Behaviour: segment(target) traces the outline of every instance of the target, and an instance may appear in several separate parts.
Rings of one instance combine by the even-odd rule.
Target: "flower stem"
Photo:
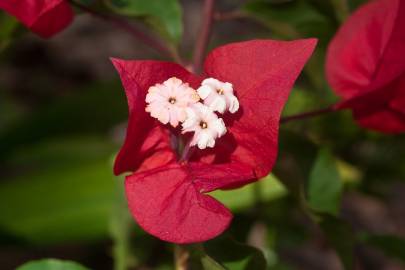
[[[175,269],[178,270],[185,270],[189,269],[188,266],[188,262],[190,255],[189,250],[183,246],[181,245],[175,245],[174,247],[174,251]]]
[[[337,108],[333,105],[326,108],[312,111],[298,114],[284,117],[280,119],[280,124],[286,123],[291,121],[300,120],[313,117],[322,115],[328,113],[340,110],[341,109]]]
[[[188,142],[187,142],[182,152],[182,153],[181,157],[179,161],[180,163],[187,162],[189,160],[193,153],[195,148],[190,145],[191,140]]]
[[[201,72],[206,49],[208,45],[211,33],[213,23],[214,13],[215,0],[205,0],[202,15],[202,20],[200,32],[195,47],[194,51],[193,64],[193,68],[194,72],[199,73]]]
[[[113,210],[111,214],[109,227],[110,231],[110,235],[113,241],[112,253],[114,260],[114,270],[126,270],[130,268],[135,267],[137,263],[137,258],[133,255],[131,247],[130,238],[132,227],[133,222],[128,210],[124,193],[124,177],[118,177],[115,179],[113,179],[117,185],[115,198],[113,208]]]
[[[177,62],[182,62],[177,52],[173,49],[168,48],[162,41],[146,33],[140,29],[135,26],[131,24],[126,20],[118,17],[109,15],[107,14],[101,13],[88,7],[73,0],[68,0],[71,4],[84,12],[91,14],[93,16],[108,22],[127,32],[136,39],[142,42],[153,49],[158,53],[164,57],[171,58]]]
[[[214,13],[214,20],[217,21],[224,21],[240,19],[248,18],[249,16],[242,12],[238,10],[234,11],[222,12],[218,12]]]

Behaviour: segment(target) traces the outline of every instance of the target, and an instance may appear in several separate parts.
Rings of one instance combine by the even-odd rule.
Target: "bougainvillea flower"
[[[69,25],[73,18],[73,12],[67,1],[63,0],[0,0],[0,9],[5,11],[14,16],[33,32],[45,38],[48,38],[59,32]]]
[[[273,167],[277,154],[279,121],[281,112],[297,77],[316,46],[315,38],[288,42],[267,40],[256,40],[225,45],[212,51],[205,60],[203,76],[194,75],[178,64],[158,61],[129,61],[113,59],[113,63],[120,75],[128,99],[129,109],[129,121],[125,142],[115,161],[114,173],[132,172],[125,180],[126,195],[131,213],[141,227],[151,234],[163,240],[178,243],[188,243],[205,241],[222,233],[228,226],[232,218],[231,211],[206,193],[219,189],[230,189],[242,186],[266,176]],[[170,129],[149,115],[145,110],[145,99],[149,87],[165,81],[172,77],[177,77],[194,89],[198,89],[205,78],[214,78],[220,81],[231,83],[240,104],[239,110],[235,114],[227,113],[222,116],[228,131],[215,142],[215,147],[203,150],[195,148],[191,157],[185,161],[173,149],[173,136],[181,136],[181,130]]]
[[[354,118],[363,127],[387,133],[397,133],[405,131],[405,8],[405,1],[399,0],[375,0],[361,7],[344,23],[330,44],[327,55],[326,70],[328,80],[332,88],[344,99],[336,108],[352,108]]]

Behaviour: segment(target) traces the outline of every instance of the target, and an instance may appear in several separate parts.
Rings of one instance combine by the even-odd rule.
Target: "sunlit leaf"
[[[268,202],[275,199],[282,197],[287,194],[287,190],[283,185],[274,175],[270,174],[270,175],[259,181],[255,183],[247,185],[241,188],[233,190],[225,190],[227,191],[218,190],[211,193],[210,194],[232,210],[235,211],[240,211],[250,207],[254,206],[258,199],[262,202]],[[258,195],[261,198],[257,198]]]

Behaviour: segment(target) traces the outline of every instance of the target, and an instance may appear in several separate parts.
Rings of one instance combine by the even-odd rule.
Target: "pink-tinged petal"
[[[2,9],[14,16],[33,32],[45,38],[48,38],[59,32],[69,25],[73,18],[73,12],[67,1],[63,0],[55,0],[51,1],[47,0],[0,0],[0,9]]]
[[[240,103],[240,110],[234,114],[224,115],[224,120],[227,124],[229,132],[217,142],[213,159],[217,163],[225,163],[231,161],[248,165],[253,168],[257,178],[265,177],[272,168],[276,159],[278,146],[278,131],[281,112],[287,100],[290,91],[299,74],[315,48],[317,41],[313,39],[289,41],[256,40],[231,44],[215,49],[207,58],[205,64],[205,71],[208,76],[223,81],[233,83],[235,94]]]
[[[149,169],[158,167],[175,161],[176,158],[170,146],[170,138],[168,129],[164,129],[160,124],[145,111],[146,105],[145,100],[148,88],[158,83],[162,83],[173,76],[191,84],[198,84],[198,78],[195,77],[179,65],[173,63],[154,61],[128,61],[116,59],[111,60],[119,73],[127,96],[129,109],[129,120],[125,142],[116,159],[114,169],[114,174],[119,174],[128,171],[136,171],[141,167],[141,169]]]
[[[350,98],[368,91],[373,91],[382,87],[404,72],[405,68],[405,44],[404,40],[405,32],[405,2],[401,0],[377,0],[369,3],[363,6],[353,13],[340,29],[329,46],[327,55],[326,70],[328,80],[333,89],[340,95],[345,98]]]
[[[151,170],[134,174],[126,178],[125,186],[129,208],[134,218],[143,229],[149,233],[163,240],[176,243],[190,243],[206,241],[215,237],[223,232],[229,225],[232,218],[232,215],[228,209],[216,200],[209,196],[201,193],[201,187],[206,185],[201,183],[199,175],[195,176],[196,171],[187,165],[182,165],[174,164]],[[225,177],[218,172],[213,173],[223,180]],[[236,176],[233,172],[231,177]]]

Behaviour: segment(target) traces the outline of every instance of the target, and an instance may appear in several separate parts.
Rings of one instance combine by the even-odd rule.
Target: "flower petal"
[[[366,4],[353,13],[340,29],[330,44],[328,49],[326,65],[326,71],[328,80],[333,89],[340,95],[345,98],[350,98],[360,94],[380,88],[391,81],[404,72],[405,68],[405,44],[404,40],[405,30],[405,2],[400,0],[377,0]]]
[[[219,163],[234,161],[249,165],[254,169],[257,178],[263,177],[269,173],[276,159],[277,151],[279,121],[281,112],[287,100],[290,90],[303,67],[315,48],[316,42],[315,38],[288,42],[267,40],[256,40],[231,44],[215,49],[207,58],[205,64],[205,70],[208,76],[223,81],[232,83],[235,94],[239,100],[240,108],[237,113],[224,115],[224,119],[229,131],[223,138],[218,141],[215,150],[215,161]]]
[[[112,59],[113,63],[120,75],[127,96],[129,109],[129,122],[125,142],[116,159],[114,169],[114,174],[119,174],[128,171],[137,171],[142,165],[142,169],[149,169],[158,167],[175,161],[175,155],[171,149],[169,131],[161,128],[160,124],[149,115],[145,110],[146,104],[145,100],[148,88],[157,83],[162,83],[173,76],[191,84],[198,85],[199,79],[194,76],[179,65],[173,63],[154,61],[128,61],[116,59]]]
[[[386,133],[398,133],[405,132],[405,75],[377,90],[371,91],[339,103],[337,107],[352,109],[354,118],[355,118],[359,125],[363,127]]]
[[[253,178],[253,173],[245,168],[241,171],[242,166],[231,167],[232,165],[213,166],[201,164],[173,164],[152,170],[134,174],[128,177],[125,182],[126,194],[130,210],[139,225],[151,234],[163,240],[176,243],[189,243],[206,241],[222,233],[229,225],[232,215],[227,208],[211,197],[202,193],[239,181],[244,177]]]
[[[2,9],[14,16],[31,30],[44,38],[48,38],[59,32],[69,25],[73,18],[73,12],[67,1],[63,0],[43,1],[45,0],[0,0],[0,9]]]

